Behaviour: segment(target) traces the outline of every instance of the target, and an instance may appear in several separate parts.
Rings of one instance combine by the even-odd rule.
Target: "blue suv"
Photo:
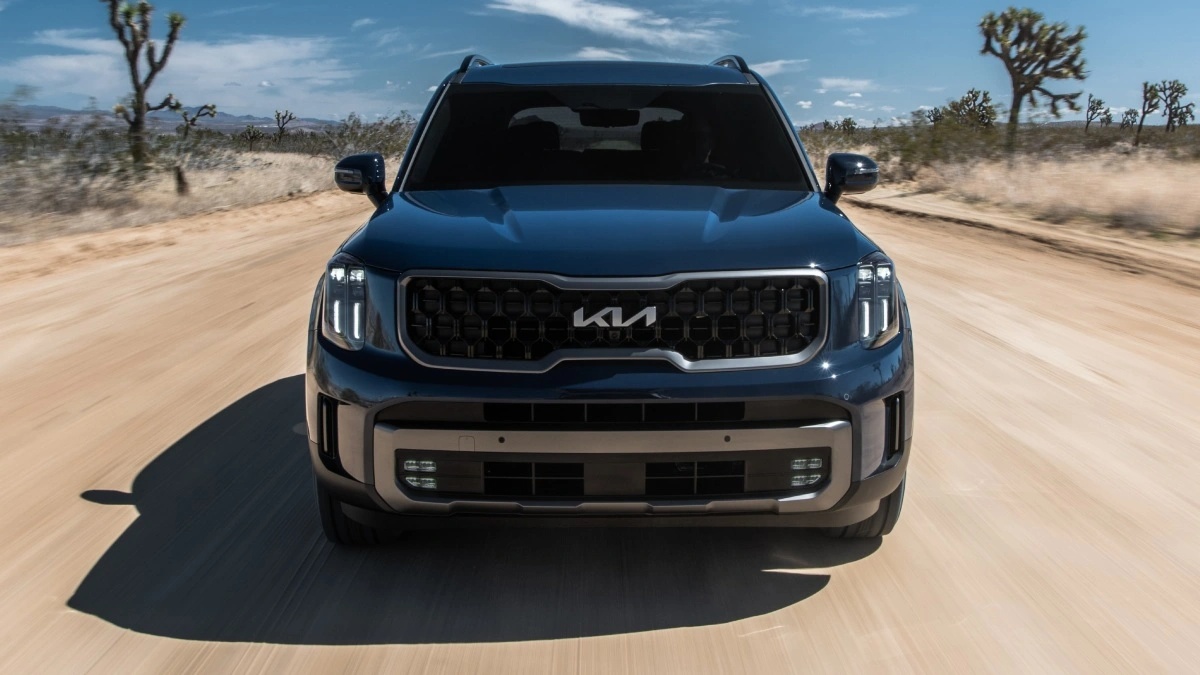
[[[863,155],[834,154],[828,162],[823,190],[792,125],[770,87],[737,56],[724,57],[708,65],[584,62],[496,65],[473,55],[441,83],[420,122],[390,190],[382,155],[358,154],[338,162],[334,180],[341,189],[367,195],[376,210],[335,252],[316,287],[309,328],[306,381],[308,433],[324,532],[337,544],[370,544],[407,529],[512,522],[682,525],[785,525],[817,528],[839,537],[877,537],[891,531],[900,513],[911,438],[914,371],[908,312],[892,261],[835,206],[840,196],[874,188],[879,168]]]

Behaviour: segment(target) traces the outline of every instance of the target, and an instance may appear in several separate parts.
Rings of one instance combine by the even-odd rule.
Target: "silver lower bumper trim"
[[[380,423],[374,427],[374,470],[377,493],[398,512],[427,515],[479,514],[580,515],[683,515],[730,513],[804,513],[831,509],[846,493],[850,485],[853,462],[853,441],[851,425],[845,420],[799,427],[758,429],[639,431],[546,431],[408,429]],[[830,448],[830,480],[821,490],[780,498],[661,500],[632,498],[628,501],[592,501],[576,499],[550,502],[513,499],[450,499],[411,494],[402,489],[397,472],[395,450],[401,448],[433,451],[466,452],[582,454],[687,452],[726,452],[796,448]]]

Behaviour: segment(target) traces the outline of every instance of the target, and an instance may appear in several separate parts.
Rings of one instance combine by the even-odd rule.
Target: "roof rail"
[[[735,55],[725,55],[713,61],[708,65],[731,68],[745,74],[750,74],[751,70],[747,63],[741,56]]]
[[[487,66],[494,65],[491,61],[479,54],[471,54],[464,58],[457,72],[460,74],[466,73],[471,67],[478,66]]]

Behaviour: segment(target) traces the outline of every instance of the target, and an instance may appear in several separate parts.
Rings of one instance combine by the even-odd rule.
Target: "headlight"
[[[338,254],[328,265],[325,277],[324,298],[322,317],[322,333],[326,338],[345,349],[356,350],[364,345],[367,304],[365,270],[361,262],[346,254]]]
[[[857,282],[856,305],[858,317],[858,336],[862,344],[869,348],[881,346],[897,335],[899,327],[899,313],[893,262],[881,253],[874,253],[860,261],[857,271]]]

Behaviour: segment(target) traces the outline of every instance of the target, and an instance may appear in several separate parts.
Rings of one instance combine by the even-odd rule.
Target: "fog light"
[[[796,471],[800,471],[808,469],[820,469],[823,465],[823,461],[819,458],[802,458],[800,459],[793,459],[791,466],[792,470]]]
[[[822,478],[822,474],[818,473],[812,473],[810,474],[796,474],[792,476],[791,485],[793,487],[804,487],[813,485],[819,482]]]
[[[428,477],[406,476],[405,480],[411,487],[422,489],[437,489],[437,482],[436,478]]]
[[[437,472],[436,462],[429,460],[405,460],[403,467],[405,471],[414,472]]]

